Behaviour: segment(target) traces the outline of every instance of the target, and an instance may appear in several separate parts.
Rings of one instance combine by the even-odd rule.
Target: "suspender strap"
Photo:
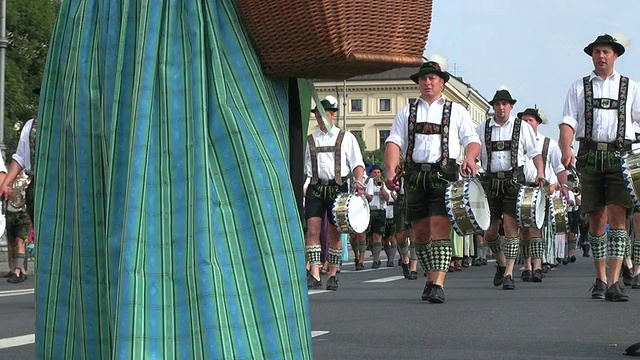
[[[550,141],[550,138],[545,137],[543,144],[542,154],[543,162],[543,167],[546,171],[547,158]]]
[[[617,110],[618,114],[617,132],[615,141],[615,145],[618,150],[622,150],[624,146],[625,135],[626,131],[626,107],[629,78],[621,75],[618,94],[618,99],[598,98],[594,100],[592,81],[589,80],[589,76],[584,76],[583,81],[585,104],[585,133],[584,140],[588,142],[592,140],[594,116],[593,108]]]
[[[444,105],[443,110],[441,122],[441,158],[440,165],[442,172],[446,172],[449,160],[449,135],[450,121],[452,105],[451,101],[447,100]]]
[[[341,175],[341,167],[342,147],[341,147],[345,132],[340,130],[334,146],[328,146],[316,147],[315,141],[312,135],[307,136],[312,166],[312,176],[310,184],[318,184],[318,164],[317,157],[318,153],[334,152],[335,173],[334,180],[339,186],[343,183]]]
[[[408,143],[406,157],[405,156],[407,168],[413,168],[414,163],[413,158],[413,153],[415,145],[415,138],[416,134],[432,135],[437,134],[441,134],[441,155],[440,166],[442,171],[446,171],[449,160],[449,135],[451,111],[452,107],[452,102],[446,99],[443,109],[441,121],[441,124],[436,124],[425,122],[417,123],[417,104],[415,103],[410,104],[408,122]]]

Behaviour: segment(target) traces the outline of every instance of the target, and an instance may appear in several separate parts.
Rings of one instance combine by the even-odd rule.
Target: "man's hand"
[[[536,179],[536,182],[540,188],[544,188],[547,183],[546,178],[545,180],[544,174],[538,173],[538,175]]]
[[[386,172],[385,184],[390,191],[399,191],[400,187],[400,179],[396,177],[396,173],[395,169],[391,170],[392,169],[388,169]]]
[[[569,168],[574,162],[574,156],[573,152],[571,148],[566,148],[568,149],[562,149],[562,154],[561,161],[565,168],[565,169],[569,169]]]
[[[363,195],[366,193],[366,189],[364,184],[361,179],[355,181],[355,193],[359,195]]]
[[[475,159],[471,159],[467,157],[464,160],[461,167],[461,173],[466,176],[472,176],[470,177],[476,176],[476,175],[478,171]]]
[[[11,187],[6,183],[2,183],[4,184],[0,185],[0,199],[4,199],[6,202],[12,191]]]

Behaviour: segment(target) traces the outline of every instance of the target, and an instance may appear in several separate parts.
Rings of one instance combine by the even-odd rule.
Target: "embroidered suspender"
[[[585,76],[583,80],[585,103],[585,132],[584,141],[591,141],[593,128],[594,117],[593,108],[617,110],[618,112],[617,135],[616,134],[615,144],[618,149],[622,150],[624,144],[626,128],[626,106],[629,78],[621,75],[619,87],[618,99],[600,98],[594,99],[592,82],[589,80],[589,76]]]
[[[543,144],[542,153],[543,163],[543,167],[545,170],[546,171],[547,158],[550,141],[550,138],[545,137]]]
[[[417,105],[415,102],[410,104],[408,122],[408,145],[405,159],[408,167],[414,164],[413,157],[413,152],[415,145],[415,140],[416,134],[422,134],[426,135],[441,134],[441,155],[440,166],[442,171],[445,171],[448,165],[449,159],[449,135],[451,111],[452,107],[452,102],[446,99],[443,109],[441,121],[441,124],[436,124],[425,122],[417,123]]]
[[[487,156],[487,166],[486,171],[491,173],[492,151],[510,151],[511,165],[513,171],[518,167],[518,153],[520,133],[522,119],[516,118],[513,126],[511,140],[509,141],[492,141],[492,128],[488,120],[485,124],[485,145]]]
[[[341,145],[345,134],[344,130],[340,130],[334,146],[328,146],[316,147],[313,135],[308,135],[308,144],[310,152],[312,165],[312,177],[310,184],[318,184],[318,167],[317,154],[319,153],[334,152],[335,174],[335,180],[338,185],[342,185],[341,168],[342,149]]]

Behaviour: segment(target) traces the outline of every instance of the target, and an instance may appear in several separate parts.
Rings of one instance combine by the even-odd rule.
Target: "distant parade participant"
[[[372,269],[376,269],[381,266],[380,255],[383,248],[382,240],[385,231],[386,221],[386,204],[389,197],[389,193],[384,184],[381,167],[375,164],[371,166],[370,177],[366,187],[366,196],[369,201],[370,213],[370,219],[368,235],[372,237],[371,248],[373,256]]]
[[[513,270],[520,246],[519,230],[516,221],[516,210],[517,196],[521,185],[525,184],[524,166],[528,159],[532,160],[536,170],[533,182],[542,187],[545,183],[544,163],[540,151],[537,146],[535,133],[529,124],[511,115],[513,107],[517,100],[513,99],[509,91],[505,89],[497,90],[489,104],[494,108],[494,117],[479,124],[476,130],[482,143],[481,162],[485,172],[483,185],[488,199],[491,213],[491,224],[484,237],[487,244],[496,258],[497,266],[493,281],[494,286],[501,286],[506,290],[515,290],[515,284],[513,278]],[[499,233],[501,217],[505,234],[504,243],[500,241]]]
[[[457,181],[459,171],[475,176],[477,171],[476,160],[480,150],[480,143],[468,111],[461,105],[446,99],[442,93],[445,84],[449,79],[449,74],[441,69],[440,64],[434,61],[427,61],[420,68],[418,72],[410,77],[419,87],[420,97],[410,104],[403,106],[394,120],[390,135],[387,139],[385,155],[386,184],[389,189],[398,191],[400,185],[395,173],[401,156],[406,162],[405,188],[407,207],[407,219],[411,221],[418,259],[428,275],[421,299],[434,303],[445,302],[444,285],[452,253],[452,242],[450,238],[450,226],[444,198],[447,181]],[[460,169],[455,160],[461,156],[461,146],[465,147],[465,158]]]
[[[305,217],[307,221],[306,250],[307,258],[310,264],[310,270],[307,282],[308,289],[317,289],[322,287],[320,276],[321,256],[320,233],[323,217],[327,216],[330,223],[329,230],[330,245],[329,250],[329,278],[326,284],[326,290],[337,290],[338,284],[336,274],[339,269],[342,252],[342,243],[332,213],[334,202],[339,193],[348,191],[348,175],[352,172],[356,180],[356,191],[361,194],[365,191],[363,180],[364,170],[364,164],[360,148],[356,139],[350,132],[338,128],[333,125],[338,109],[337,101],[332,97],[328,97],[320,102],[325,111],[331,129],[327,128],[317,106],[312,111],[316,118],[319,129],[312,134],[308,136],[308,143],[305,153],[305,173],[309,183],[305,197]]]
[[[640,89],[636,83],[628,78],[619,74],[614,68],[614,63],[625,51],[624,46],[615,38],[605,33],[584,48],[584,52],[591,57],[594,69],[590,74],[574,82],[568,91],[560,127],[560,144],[563,164],[568,167],[575,157],[570,145],[576,138],[580,143],[575,165],[580,173],[583,193],[589,195],[582,197],[581,212],[588,213],[589,223],[589,231],[588,236],[594,261],[596,277],[591,296],[595,299],[604,299],[608,301],[628,301],[628,295],[618,282],[628,236],[626,225],[626,215],[633,205],[622,175],[620,153],[631,151],[631,144],[635,139],[633,123],[640,121]],[[610,229],[608,233],[604,230],[608,222]],[[607,259],[609,271],[607,275]]]

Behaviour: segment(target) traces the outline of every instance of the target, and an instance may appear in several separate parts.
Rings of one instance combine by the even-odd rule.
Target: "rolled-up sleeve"
[[[407,124],[408,118],[409,105],[405,105],[398,113],[395,118],[389,135],[384,143],[394,143],[400,148],[401,152],[401,156],[404,157],[407,149],[408,128]]]
[[[21,168],[27,172],[31,172],[31,165],[30,140],[30,136],[33,120],[29,120],[23,127],[17,147],[15,152],[12,157],[21,167]]]
[[[564,166],[561,161],[561,151],[558,145],[555,141],[552,141],[552,145],[550,145],[549,154],[550,160],[550,164],[555,174],[559,174],[561,172],[566,170]]]
[[[540,149],[538,149],[535,134],[533,130],[529,124],[523,121],[521,125],[521,138],[523,139],[524,149],[526,156],[531,159],[538,155],[542,155]]]
[[[457,112],[457,118],[460,119],[458,132],[461,144],[466,148],[469,144],[474,143],[481,144],[479,136],[475,128],[469,112],[461,106],[456,106]]]
[[[631,104],[631,118],[634,123],[640,123],[640,87],[637,83],[633,82],[634,86],[633,85],[630,98]]]
[[[357,140],[353,134],[349,132],[346,132],[345,139],[348,139],[347,146],[348,144],[347,153],[347,158],[349,166],[352,172],[359,166],[362,166],[364,169],[364,163],[361,151]]]
[[[305,163],[305,174],[308,179],[312,176],[312,166],[311,162],[310,151],[308,143],[308,137],[307,139],[305,149],[304,161]]]
[[[575,132],[578,122],[578,95],[577,97],[578,89],[578,82],[575,82],[570,88],[567,95],[563,111],[563,115],[561,124],[565,124],[570,126]]]

